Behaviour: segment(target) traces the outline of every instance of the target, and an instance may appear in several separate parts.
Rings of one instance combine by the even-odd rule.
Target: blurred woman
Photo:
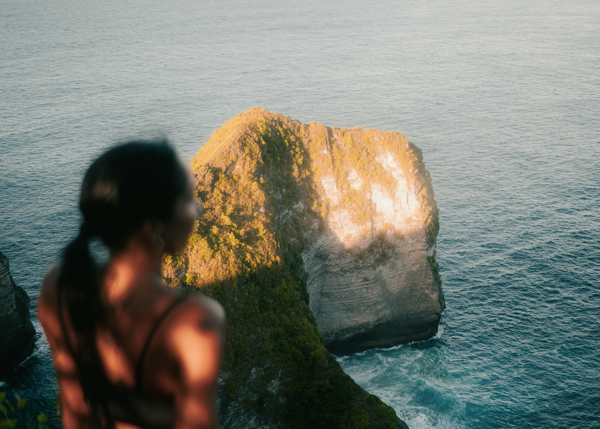
[[[218,428],[217,407],[217,383],[225,321],[223,309],[217,302],[200,294],[184,295],[166,287],[160,274],[163,252],[177,252],[185,247],[199,212],[190,176],[171,146],[164,142],[147,142],[137,141],[113,147],[93,162],[84,177],[79,205],[83,220],[78,236],[68,245],[59,264],[50,269],[43,280],[38,307],[38,314],[51,348],[63,406],[62,417],[66,429],[87,428]],[[100,267],[90,253],[90,240],[98,238],[109,248],[109,260]]]

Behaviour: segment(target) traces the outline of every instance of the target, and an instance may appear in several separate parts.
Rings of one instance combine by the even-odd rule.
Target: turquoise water
[[[313,120],[332,126],[375,128],[400,131],[423,150],[441,212],[438,254],[447,304],[438,336],[428,341],[339,358],[341,365],[357,382],[392,406],[411,428],[600,428],[600,59],[600,3],[595,1],[467,2],[380,1],[314,2],[144,2],[0,1],[0,248],[9,258],[14,279],[36,300],[41,276],[76,230],[78,215],[75,209],[79,182],[88,162],[109,143],[131,137],[168,135],[189,160],[216,129],[244,109],[259,105],[306,122]],[[36,321],[39,337],[35,354],[0,385],[51,408],[56,389],[48,348]]]

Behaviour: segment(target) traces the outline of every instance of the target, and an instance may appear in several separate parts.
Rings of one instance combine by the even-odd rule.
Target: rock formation
[[[23,289],[16,285],[9,271],[9,261],[0,251],[0,327],[3,327],[0,331],[0,379],[23,361],[33,350],[35,339],[35,331],[30,319],[29,308],[29,297]]]
[[[217,130],[191,161],[198,197],[205,207],[186,252],[166,257],[164,275],[168,284],[199,289],[220,301],[227,312],[229,324],[220,387],[221,422],[224,428],[260,427],[269,428],[289,427],[296,428],[338,427],[359,428],[405,427],[393,410],[355,384],[326,349],[343,352],[422,339],[435,334],[443,304],[435,255],[435,242],[438,226],[437,210],[429,177],[418,149],[399,134],[374,130],[329,128],[317,123],[307,124],[258,108],[246,111]]]
[[[438,212],[429,175],[423,164],[420,150],[399,133],[374,130],[330,128],[312,123],[301,130],[305,143],[310,149],[313,177],[318,194],[327,207],[322,218],[325,227],[303,251],[304,267],[308,274],[307,286],[310,297],[310,306],[329,351],[344,353],[426,339],[435,335],[444,305],[440,279],[435,258],[435,244],[438,227]]]

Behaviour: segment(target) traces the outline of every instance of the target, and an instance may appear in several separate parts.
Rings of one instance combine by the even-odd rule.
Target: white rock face
[[[293,176],[296,185],[265,192],[263,205],[253,212],[269,215],[269,207],[278,206],[268,231],[279,231],[274,236],[287,238],[278,244],[283,247],[300,242],[310,307],[329,350],[340,352],[387,346],[428,338],[435,335],[444,304],[435,256],[435,247],[438,225],[438,212],[429,175],[424,165],[420,149],[396,132],[328,127],[314,122],[307,124],[264,111],[253,111],[261,116],[254,125],[249,124],[235,137],[218,137],[232,140],[227,144],[213,138],[197,164],[209,158],[227,174],[234,175],[253,170],[257,189],[261,189],[277,174],[282,182]],[[280,153],[278,158],[263,164],[253,156],[269,145],[265,141],[290,150],[289,154]],[[204,261],[192,253],[189,265],[201,280],[207,271]],[[253,247],[257,252],[268,247],[263,243]],[[250,145],[253,137],[259,146]]]
[[[431,205],[431,201],[419,197],[426,186],[433,196],[427,172],[419,158],[412,171],[403,171],[398,160],[398,155],[372,144],[370,150],[373,162],[377,163],[394,179],[395,185],[390,193],[390,187],[367,178],[349,164],[346,170],[346,185],[337,182],[334,175],[325,170],[320,177],[322,197],[329,202],[331,209],[326,217],[324,230],[302,254],[308,277],[309,304],[328,348],[334,352],[344,353],[375,347],[383,347],[428,338],[435,335],[443,306],[443,300],[434,269],[435,259],[429,258],[435,255],[435,241],[427,238],[427,220],[437,215],[437,209]],[[343,205],[344,189],[357,191],[370,202],[371,212],[366,222],[360,223],[356,221],[356,211],[350,204]],[[340,143],[334,130],[331,145]],[[399,139],[399,145],[406,141]]]

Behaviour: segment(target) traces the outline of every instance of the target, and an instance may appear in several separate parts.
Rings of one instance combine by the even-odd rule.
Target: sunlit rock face
[[[315,184],[326,209],[322,211],[322,227],[302,252],[311,308],[328,349],[336,353],[353,352],[375,347],[384,347],[428,338],[435,335],[444,303],[435,255],[435,244],[438,227],[438,214],[430,179],[419,149],[398,133],[373,130],[332,128],[311,124],[312,132],[308,132]]]
[[[35,331],[31,322],[29,312],[29,298],[24,290],[16,285],[10,274],[8,259],[0,251],[0,367],[0,379],[14,368],[33,351]]]
[[[406,428],[392,409],[357,385],[342,369],[336,359],[327,349],[317,324],[329,316],[342,332],[359,312],[373,312],[372,308],[341,306],[334,315],[324,313],[334,309],[325,297],[333,291],[329,270],[338,253],[352,263],[368,265],[375,258],[378,265],[365,272],[390,265],[394,252],[388,239],[371,236],[386,227],[390,234],[408,233],[408,228],[398,230],[377,212],[394,206],[397,182],[392,173],[377,165],[369,150],[379,137],[384,145],[390,133],[337,130],[316,123],[304,124],[279,114],[256,108],[242,113],[217,130],[191,161],[191,171],[195,179],[196,195],[204,206],[185,252],[165,257],[163,274],[167,283],[197,289],[219,301],[225,309],[228,325],[219,384],[219,412],[222,426],[231,429],[252,427],[271,428],[363,427],[368,428]],[[415,226],[436,218],[433,212],[415,211],[406,197],[401,203],[407,217],[415,218]],[[400,169],[411,169],[419,156],[414,155],[415,162],[398,157]],[[364,146],[354,145],[352,132],[362,136]],[[432,199],[432,194],[420,192],[413,196],[417,199]],[[391,160],[396,159],[393,151],[402,151],[395,142],[390,146]],[[381,250],[368,247],[376,239],[381,239]],[[337,262],[336,269],[349,272],[352,268]],[[338,302],[355,300],[356,293],[349,298],[339,295]],[[380,277],[371,273],[371,283]],[[402,185],[412,189],[413,181]],[[421,230],[419,240],[426,241]],[[349,309],[356,314],[343,314]]]

